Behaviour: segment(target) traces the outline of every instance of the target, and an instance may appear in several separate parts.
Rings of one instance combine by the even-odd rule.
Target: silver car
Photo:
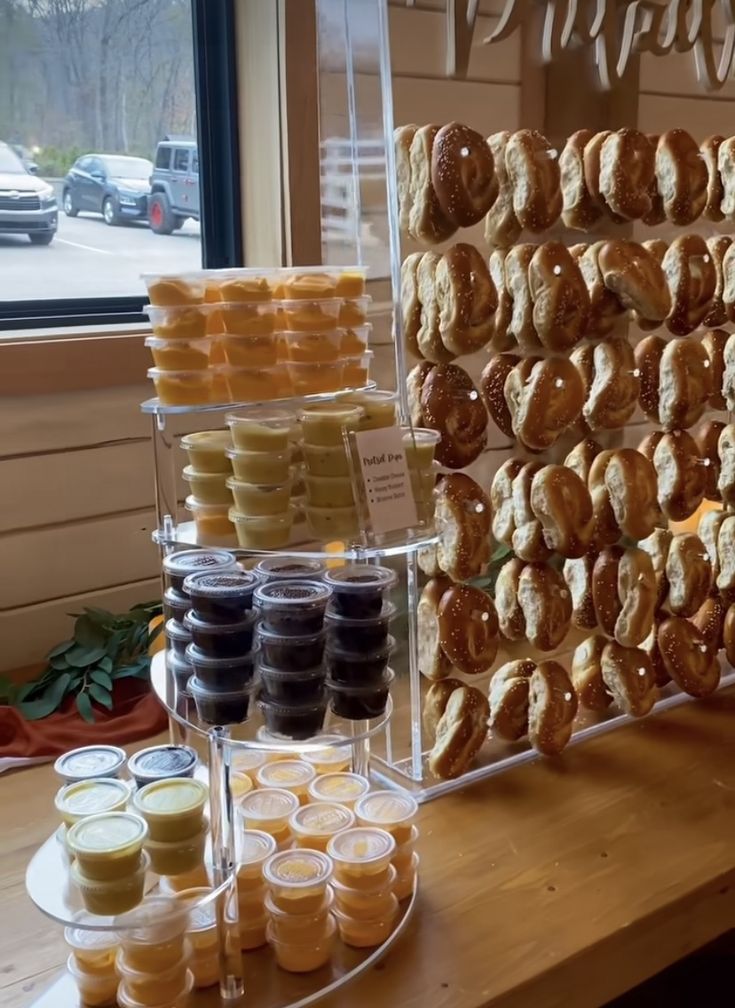
[[[26,233],[34,245],[50,245],[57,230],[58,214],[56,195],[52,186],[30,173],[15,152],[6,143],[0,143],[0,234]]]

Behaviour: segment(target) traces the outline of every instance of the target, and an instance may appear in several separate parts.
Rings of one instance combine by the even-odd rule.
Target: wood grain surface
[[[417,916],[397,948],[367,976],[324,1003],[325,1008],[366,1008],[379,1004],[411,1008],[591,1008],[602,1004],[735,925],[735,760],[735,689],[707,701],[689,704],[572,748],[559,761],[540,761],[426,805],[420,810],[421,900]],[[42,917],[25,895],[22,875],[34,848],[55,826],[52,798],[57,783],[49,766],[4,777],[0,785],[4,813],[0,827],[0,877],[3,938],[0,959],[0,1002],[6,1008],[25,1008],[36,1003],[65,958],[60,929]],[[45,1008],[72,1008],[60,985],[37,1002]],[[215,1006],[215,994],[198,994],[195,1006]]]

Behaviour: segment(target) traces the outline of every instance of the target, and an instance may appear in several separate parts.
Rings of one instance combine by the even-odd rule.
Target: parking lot
[[[81,297],[87,298],[137,294],[143,290],[140,274],[146,272],[193,270],[201,267],[200,228],[198,222],[186,221],[182,229],[169,236],[156,235],[143,223],[131,223],[110,228],[101,218],[90,215],[68,218],[60,211],[58,233],[50,246],[32,246],[26,235],[0,235],[0,300],[55,299]]]

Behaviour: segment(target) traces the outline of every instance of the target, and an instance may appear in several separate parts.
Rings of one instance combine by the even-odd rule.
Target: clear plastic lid
[[[178,680],[187,674],[191,675],[192,671],[192,667],[187,658],[171,650],[166,650],[166,667]]]
[[[55,807],[65,821],[72,824],[81,818],[100,813],[115,810],[123,810],[130,794],[128,785],[122,781],[114,778],[100,778],[80,781],[65,785],[55,795]]]
[[[325,631],[322,630],[314,634],[302,635],[283,634],[268,630],[260,624],[258,631],[259,639],[267,644],[274,645],[281,644],[293,647],[304,646],[315,643],[321,640],[325,637]]]
[[[131,996],[128,991],[124,981],[119,984],[117,995],[117,1003],[120,1008],[171,1008],[172,1001],[168,1000],[164,1004],[152,1005],[148,1002],[141,1002]],[[188,1004],[191,992],[194,985],[194,976],[191,970],[185,971],[181,990],[172,1003],[176,1006]]]
[[[207,450],[224,452],[225,449],[232,446],[231,436],[229,430],[222,430],[218,429],[191,433],[185,435],[181,438],[180,447],[185,450]],[[167,343],[171,341],[157,340],[158,343]],[[182,341],[173,341],[178,344]],[[145,344],[148,345],[148,339]]]
[[[200,482],[221,483],[231,474],[231,470],[228,468],[218,472],[201,471],[197,470],[191,465],[188,465],[182,469],[182,477],[185,481],[190,483],[195,480]],[[226,452],[231,451],[228,448]]]
[[[264,407],[250,410],[245,414],[241,415],[231,413],[226,415],[225,422],[230,427],[255,425],[290,430],[295,420],[295,414],[288,410]]]
[[[250,596],[253,590],[258,583],[258,578],[253,572],[241,570],[233,570],[228,572],[214,573],[198,573],[187,576],[184,582],[184,592],[202,597],[214,599],[236,599],[244,595]]]
[[[240,801],[237,806],[241,818],[267,822],[285,820],[295,811],[299,804],[298,799],[293,793],[284,789],[268,788],[264,788],[247,793]]]
[[[320,419],[333,419],[340,420],[343,426],[351,422],[357,423],[364,414],[363,408],[356,404],[336,401],[306,406],[299,415],[301,422]]]
[[[203,808],[208,796],[208,789],[201,781],[187,778],[169,778],[159,781],[154,781],[146,785],[134,794],[133,803],[138,811],[147,816],[154,817],[176,816],[194,811],[199,808]]]
[[[373,649],[366,650],[362,649],[358,651],[348,649],[341,646],[333,640],[328,639],[325,649],[327,655],[333,658],[345,660],[361,664],[383,660],[388,661],[396,645],[395,637],[388,635],[385,644]]]
[[[258,784],[262,788],[271,788],[291,790],[297,788],[306,788],[316,776],[314,768],[305,761],[294,759],[277,761],[267,763],[258,770],[257,777]]]
[[[152,943],[156,941],[163,941],[183,934],[187,925],[187,909],[173,896],[152,896],[147,898],[139,906],[128,912],[115,918],[114,924],[125,932],[118,937],[126,943]]]
[[[136,970],[127,965],[124,953],[121,949],[116,956],[115,967],[121,981],[121,986],[125,986],[126,978],[135,983],[148,983],[155,982],[167,987],[177,980],[179,976],[185,977],[189,958],[185,947],[182,956],[179,961],[164,969],[157,968],[153,977],[148,970]]]
[[[266,680],[270,678],[283,681],[300,682],[317,678],[326,679],[326,673],[321,665],[307,670],[294,670],[274,668],[261,662],[259,666],[260,673]],[[280,640],[280,635],[269,635],[267,631],[259,631],[265,636]],[[313,636],[305,639],[309,642],[320,640],[322,634]],[[290,644],[295,639],[289,636],[282,639]],[[295,638],[300,642],[303,638]]]
[[[326,568],[326,564],[321,561],[298,557],[274,556],[265,558],[256,565],[255,572],[261,580],[275,581],[296,579],[312,581],[317,578],[321,578]]]
[[[328,570],[325,575],[325,583],[335,591],[346,593],[356,593],[379,590],[385,592],[393,588],[398,580],[396,572],[389,568],[364,564],[352,564]]]
[[[57,758],[54,764],[54,771],[69,783],[100,777],[115,777],[123,766],[127,757],[125,751],[117,746],[107,745],[90,745],[72,750]]]
[[[164,574],[183,579],[192,574],[202,572],[212,573],[216,571],[221,571],[237,569],[236,559],[228,551],[207,549],[201,550],[193,549],[178,552],[163,558],[162,565]]]
[[[266,755],[264,751],[253,749],[234,752],[232,756],[232,769],[241,772],[246,773],[259,767],[266,761]]]
[[[368,793],[370,789],[370,784],[366,777],[350,772],[334,772],[318,776],[309,786],[309,796],[317,802],[336,803],[348,802],[353,803]]]
[[[333,604],[329,605],[325,613],[325,620],[332,623],[337,623],[341,626],[347,628],[351,626],[362,627],[375,625],[386,620],[392,620],[395,616],[397,610],[394,604],[386,600],[383,603],[380,613],[375,616],[356,618],[344,616],[334,610]]]
[[[234,657],[213,657],[207,654],[194,644],[189,644],[186,651],[187,658],[193,666],[203,667],[214,673],[240,669],[245,664],[256,664],[258,647],[254,646],[251,651],[243,655]],[[213,624],[211,628],[214,633],[225,632],[233,628],[226,625],[221,628]],[[239,628],[242,624],[234,624]],[[250,624],[244,624],[245,628]],[[207,631],[211,627],[207,625]]]
[[[283,298],[278,301],[279,306],[288,311],[297,311],[307,305],[318,305],[322,312],[326,315],[332,316],[336,318],[342,303],[342,298],[326,297],[320,296],[319,292],[315,290],[313,294],[303,296],[294,298]]]
[[[239,833],[237,845],[237,860],[239,865],[249,865],[253,866],[261,864],[269,857],[276,852],[277,842],[272,835],[262,831],[245,829]]]
[[[188,495],[185,499],[185,509],[197,515],[201,516],[208,515],[212,516],[219,515],[224,515],[229,509],[229,502],[222,504],[202,502],[192,495]]]
[[[180,611],[182,620],[184,614],[190,607],[190,599],[180,591],[173,587],[168,587],[164,593],[164,603],[172,609]]]
[[[152,336],[147,336],[144,342],[144,346],[154,349],[163,349],[167,347],[178,348],[196,345],[200,347],[202,351],[206,353],[212,341],[212,337],[208,336],[196,337],[189,339],[167,339],[162,337]]]
[[[435,446],[442,437],[438,431],[428,428],[422,428],[406,426],[402,426],[401,428],[403,443],[410,445],[414,444],[424,446]]]
[[[165,381],[171,382],[177,380],[185,381],[190,378],[193,383],[206,385],[211,383],[214,377],[214,374],[211,368],[168,369],[154,367],[150,367],[146,373],[148,378],[154,380],[159,378]],[[167,311],[170,309],[161,309]]]
[[[235,476],[227,477],[226,484],[229,489],[241,490],[246,488],[264,493],[271,491],[286,489],[290,491],[292,485],[300,475],[300,466],[290,466],[287,479],[283,482],[269,483],[255,483],[246,480],[242,480]]]
[[[390,668],[386,668],[378,680],[369,684],[336,682],[331,679],[327,679],[327,685],[332,692],[342,693],[347,696],[363,697],[370,697],[379,692],[388,689],[395,678],[395,672]]]
[[[355,806],[355,812],[359,819],[378,826],[384,824],[392,826],[411,822],[415,817],[418,811],[418,804],[412,796],[401,792],[389,790],[380,790],[369,794],[360,799]]]
[[[66,843],[70,852],[75,855],[108,855],[112,857],[123,856],[128,853],[134,853],[135,849],[141,847],[147,837],[148,831],[146,822],[138,815],[126,812],[109,812],[93,815],[80,821],[69,829],[66,836]]]
[[[391,834],[382,829],[370,827],[355,827],[339,833],[330,839],[327,848],[328,855],[335,861],[347,866],[368,864],[390,858],[395,850],[396,844]]]
[[[243,620],[230,623],[214,623],[206,619],[198,617],[193,610],[189,610],[184,618],[184,627],[190,631],[205,632],[213,636],[224,635],[246,631],[253,626],[257,617],[254,612],[249,612]],[[207,663],[208,657],[195,645],[191,645],[194,650],[191,659]]]
[[[281,610],[289,612],[294,609],[307,610],[324,610],[331,593],[324,583],[313,581],[301,581],[295,579],[283,581],[271,581],[261,585],[255,590],[254,599],[258,606],[271,610]]]
[[[307,849],[295,849],[275,853],[265,863],[263,869],[264,877],[269,884],[296,890],[327,884],[332,874],[332,865],[329,857],[321,852]]]
[[[172,618],[166,621],[165,628],[165,634],[167,638],[178,641],[182,643],[191,641],[191,635],[184,625],[175,618]]]
[[[167,778],[180,775],[191,771],[196,766],[198,759],[197,753],[193,748],[183,745],[160,745],[146,748],[135,753],[130,757],[127,764],[129,773],[136,778],[147,778],[151,781],[161,778]]]
[[[84,1004],[89,1004],[90,1000],[94,1003],[109,1004],[118,1004],[115,994],[115,988],[117,981],[114,969],[110,972],[93,972],[76,962],[74,954],[70,953],[66,963],[66,969],[85,996]]]
[[[344,746],[334,747],[326,744],[344,740],[342,735],[322,734],[311,739],[310,742],[325,742],[325,748],[311,751],[303,754],[303,759],[317,766],[333,764],[339,766],[349,764],[351,753],[350,747]]]
[[[289,825],[294,833],[311,836],[331,836],[341,830],[353,827],[355,823],[355,816],[348,808],[335,802],[311,802],[299,808],[290,818]]]
[[[257,681],[256,677],[234,690],[226,691],[219,688],[214,688],[203,683],[194,675],[189,680],[187,686],[188,691],[196,700],[197,696],[201,701],[216,701],[225,705],[232,701],[241,700],[246,696],[252,695],[257,686]]]
[[[117,934],[113,931],[90,930],[82,927],[67,926],[64,930],[64,938],[67,945],[76,951],[85,952],[102,952],[115,949],[119,942]]]
[[[173,898],[183,906],[188,915],[187,932],[194,933],[216,929],[216,901],[212,899],[206,900],[212,894],[213,890],[207,887],[195,887],[190,889],[179,891]]]

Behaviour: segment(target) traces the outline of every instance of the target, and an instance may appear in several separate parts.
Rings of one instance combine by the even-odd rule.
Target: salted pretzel
[[[616,641],[609,641],[604,648],[601,657],[601,673],[605,686],[612,696],[613,701],[622,712],[634,717],[643,717],[650,712],[658,698],[654,670],[649,656],[645,650],[636,647],[630,648],[622,646]]]
[[[502,433],[511,438],[513,437],[512,418],[505,399],[504,388],[507,376],[520,361],[520,357],[510,353],[501,353],[493,356],[485,366],[481,374],[479,386],[481,395],[491,419]]]
[[[454,469],[464,468],[480,455],[486,444],[487,412],[478,391],[468,374],[457,365],[445,364],[434,367],[425,378],[421,390],[421,406],[427,425],[440,432],[440,440],[435,449],[435,458],[444,466]]]
[[[598,254],[604,242],[598,241],[586,247],[582,254],[576,259],[588,292],[590,307],[588,317],[586,335],[602,338],[611,334],[625,310],[615,294],[606,287],[598,261]]]
[[[486,593],[471,585],[455,584],[448,588],[441,597],[438,608],[439,637],[442,649],[456,670],[465,675],[480,674],[489,670],[496,658],[498,647],[498,620],[494,604]]]
[[[605,202],[614,213],[627,220],[641,219],[651,209],[651,200],[648,192],[654,176],[654,151],[647,137],[637,129],[623,128],[608,136],[603,142],[600,153],[599,176],[599,191]]]
[[[671,312],[671,296],[663,269],[652,253],[636,242],[620,240],[603,242],[598,251],[598,264],[606,287],[615,295],[623,306],[636,312],[640,318],[653,322],[663,322]]]
[[[573,724],[578,708],[576,693],[567,673],[559,663],[554,661],[545,661],[538,664],[530,676],[529,699],[529,723],[528,733],[530,742],[536,750],[544,755],[552,756],[560,753],[568,743],[571,737]]]
[[[676,128],[667,131],[659,137],[655,153],[655,172],[658,191],[662,197],[666,219],[675,225],[682,226],[690,224],[700,216],[707,200],[709,173],[698,146],[691,136],[685,130]]]
[[[532,319],[534,328],[543,346],[552,351],[564,351],[575,345],[584,334],[589,308],[589,296],[578,265],[562,242],[548,241],[538,247],[531,258],[528,268],[528,283],[533,305]]]
[[[640,386],[633,349],[625,338],[611,337],[593,345],[587,345],[574,351],[571,359],[579,372],[585,387],[586,397],[582,412],[583,419],[590,430],[615,429],[625,426],[635,410],[638,400]]]
[[[586,186],[584,174],[584,150],[587,143],[592,139],[593,133],[586,129],[581,129],[572,134],[568,139],[559,157],[560,183],[562,198],[562,218],[566,227],[587,232],[602,215],[602,208],[598,200],[593,197]]]
[[[724,191],[718,165],[718,157],[719,149],[725,137],[716,134],[706,138],[700,146],[700,153],[708,174],[708,178],[705,205],[702,212],[704,217],[711,221],[718,222],[722,220],[724,216],[721,209]]]
[[[449,352],[456,356],[473,353],[486,345],[493,335],[494,318],[498,301],[496,289],[484,259],[473,245],[458,242],[442,254],[436,267],[434,279],[434,289],[439,311],[439,329],[441,341]]]
[[[518,439],[530,450],[546,450],[578,418],[584,401],[584,388],[578,372],[570,361],[560,356],[541,360],[526,359],[514,367],[507,375],[504,386],[505,399],[510,413],[513,431]]]
[[[484,138],[477,132],[458,122],[453,122],[442,127],[435,136],[431,156],[431,182],[441,209],[447,219],[457,227],[469,227],[481,220],[490,209],[498,195],[499,186],[495,171],[494,157]]]
[[[513,193],[513,210],[520,225],[535,233],[543,232],[552,226],[560,216],[562,203],[558,157],[545,137],[535,130],[521,129],[512,134],[508,140],[505,149],[505,162]]]
[[[488,245],[495,248],[507,249],[517,241],[522,229],[513,211],[513,188],[506,169],[505,157],[506,147],[511,135],[508,131],[501,131],[488,137],[487,144],[493,156],[496,176],[499,188],[497,197],[485,217],[484,236]]]
[[[669,519],[675,521],[685,520],[693,514],[702,502],[705,484],[705,469],[702,464],[695,441],[686,431],[677,430],[663,434],[656,445],[653,455],[653,466],[656,472],[658,501],[663,514]]]
[[[417,129],[412,138],[408,156],[410,168],[409,177],[410,207],[408,213],[408,231],[414,238],[427,244],[437,244],[449,238],[456,230],[456,226],[449,221],[442,210],[431,182],[431,159],[434,140],[440,128],[434,125],[426,125]]]
[[[489,702],[490,708],[489,727],[493,735],[514,742],[528,733],[530,678],[537,666],[535,662],[528,658],[510,661],[501,666],[493,675],[489,689]]]
[[[716,287],[716,272],[708,246],[703,238],[693,233],[674,238],[664,258],[662,265],[671,296],[671,309],[666,318],[667,328],[676,335],[688,335],[702,323],[708,312]]]
[[[725,279],[724,274],[724,258],[732,243],[732,238],[725,235],[715,235],[707,238],[706,242],[715,270],[716,283],[714,294],[702,323],[707,326],[715,327],[723,325],[728,320],[728,310],[724,300]]]
[[[575,473],[561,465],[545,465],[534,475],[531,486],[530,502],[532,511],[541,524],[546,545],[561,556],[568,558],[582,557],[589,546],[593,530],[593,517],[591,499],[586,485]]]

